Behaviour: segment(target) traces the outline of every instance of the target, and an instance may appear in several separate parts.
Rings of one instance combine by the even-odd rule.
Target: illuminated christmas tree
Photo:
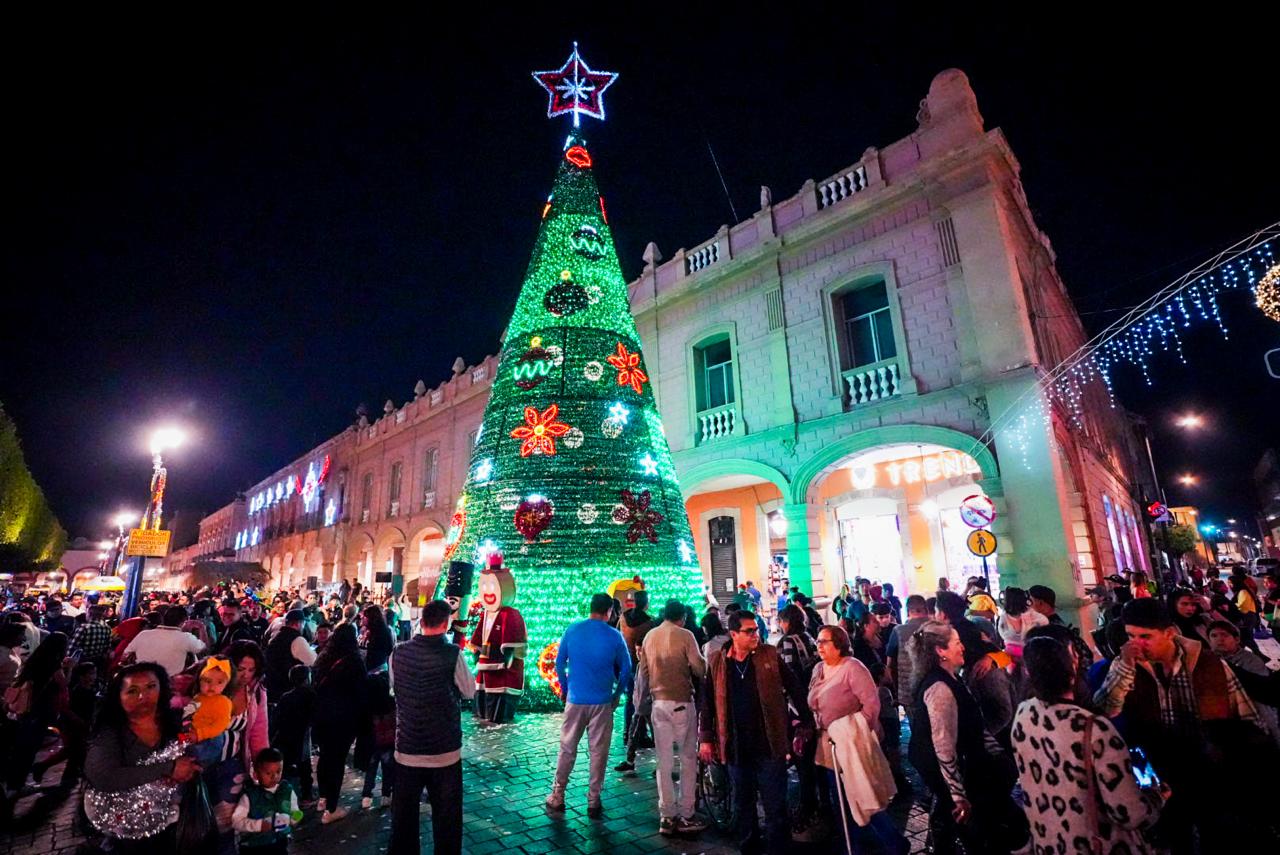
[[[563,68],[534,75],[552,96],[548,116],[573,113],[575,127],[567,139],[515,311],[509,325],[465,485],[446,540],[446,558],[484,565],[489,552],[500,550],[515,574],[519,593],[516,603],[527,623],[526,693],[535,708],[555,703],[551,686],[535,668],[540,656],[570,622],[586,617],[591,594],[602,592],[615,580],[640,575],[656,603],[674,597],[691,604],[699,601],[702,580],[682,498],[628,302],[628,297],[587,146],[577,127],[579,114],[604,118],[600,96],[617,75],[589,70],[575,50]]]

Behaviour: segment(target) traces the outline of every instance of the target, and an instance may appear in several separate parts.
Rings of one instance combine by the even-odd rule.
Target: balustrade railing
[[[825,208],[861,191],[867,188],[868,182],[865,166],[860,164],[848,171],[821,183],[817,188],[819,207]]]
[[[699,412],[700,433],[698,443],[700,445],[733,435],[737,420],[735,403]]]
[[[692,274],[704,269],[716,263],[720,258],[720,251],[719,240],[713,242],[693,251],[686,253],[686,274]]]
[[[901,395],[900,370],[899,362],[896,357],[841,372],[848,390],[850,406],[862,405]]]

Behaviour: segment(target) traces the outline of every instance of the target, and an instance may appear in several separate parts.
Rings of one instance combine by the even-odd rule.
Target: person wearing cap
[[[305,614],[302,609],[291,609],[285,614],[283,624],[265,648],[266,674],[265,684],[269,701],[275,703],[291,686],[289,675],[291,669],[296,665],[312,666],[318,657],[303,635],[302,630]]]

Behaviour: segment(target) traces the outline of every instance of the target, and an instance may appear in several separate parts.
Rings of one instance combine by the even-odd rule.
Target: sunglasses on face
[[[758,634],[758,627],[751,627],[743,629],[734,630],[734,632],[749,634]]]

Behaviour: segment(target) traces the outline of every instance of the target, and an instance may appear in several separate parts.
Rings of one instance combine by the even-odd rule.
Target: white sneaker
[[[362,798],[361,803],[361,808],[364,810],[368,810],[372,808],[373,804],[373,798],[367,796]]]
[[[340,806],[331,811],[329,810],[324,811],[321,818],[322,824],[329,824],[343,819],[348,816],[348,810]]]

